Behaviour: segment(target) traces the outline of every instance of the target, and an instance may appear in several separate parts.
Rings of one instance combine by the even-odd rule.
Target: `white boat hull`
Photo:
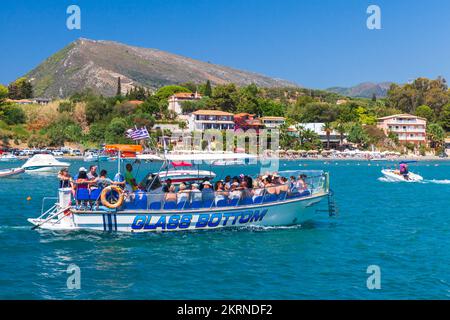
[[[402,175],[398,173],[398,170],[384,169],[381,171],[384,176],[385,179],[392,182],[419,182],[423,181],[423,177],[417,174],[410,172],[408,173],[408,177],[407,179]]]
[[[67,168],[71,165],[64,165],[62,166],[48,166],[36,167],[32,167],[24,168],[27,173],[36,172],[46,173],[45,172],[51,173],[55,173],[64,168]]]
[[[47,222],[41,219],[28,219],[29,222],[43,229],[56,230],[74,230],[85,229],[103,231],[134,232],[154,232],[177,231],[245,227],[291,226],[313,219],[316,215],[317,205],[328,194],[324,193],[308,197],[278,202],[255,205],[197,210],[160,210],[156,211],[138,210],[115,212],[80,212],[74,211],[69,215],[59,217]]]
[[[25,170],[21,168],[13,168],[11,169],[6,169],[0,170],[0,178],[7,177],[9,177],[17,175],[22,173],[26,171]]]

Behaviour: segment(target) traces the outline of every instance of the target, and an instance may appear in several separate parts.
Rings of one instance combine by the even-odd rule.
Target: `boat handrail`
[[[284,185],[222,191],[213,191],[207,192],[199,190],[179,190],[176,192],[150,192],[138,190],[131,193],[126,192],[124,204],[117,210],[181,210],[210,209],[214,207],[235,207],[267,203],[274,203],[328,193],[328,177],[325,173],[317,176],[309,177],[304,178],[307,188],[298,190],[289,182]],[[279,188],[286,185],[289,188]]]

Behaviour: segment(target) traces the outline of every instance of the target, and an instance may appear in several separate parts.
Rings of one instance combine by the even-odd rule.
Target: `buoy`
[[[25,199],[28,201],[30,201],[32,199],[31,196],[29,196]]]

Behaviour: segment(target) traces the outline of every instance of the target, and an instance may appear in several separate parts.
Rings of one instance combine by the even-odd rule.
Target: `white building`
[[[168,110],[170,110],[174,111],[174,112],[179,115],[183,113],[182,112],[181,103],[185,101],[192,101],[199,100],[202,98],[201,94],[197,93],[198,92],[193,93],[189,93],[181,92],[182,93],[177,93],[173,95],[168,98]]]
[[[383,130],[386,134],[393,133],[397,135],[400,143],[426,144],[426,127],[427,123],[426,119],[416,116],[408,114],[398,114],[384,117],[378,119],[377,127]]]
[[[275,129],[285,124],[285,118],[283,117],[269,116],[265,116],[267,117],[261,117],[260,120],[264,126],[268,129]]]
[[[325,147],[326,146],[328,142],[327,133],[324,129],[325,123],[300,123],[299,125],[305,130],[309,129],[310,130],[316,133],[319,137],[319,138]],[[330,148],[334,148],[338,146],[339,146],[341,138],[341,134],[334,130],[331,130],[329,137]],[[295,130],[295,126],[291,126],[290,128],[294,128]],[[343,135],[344,139],[346,135]]]
[[[234,114],[226,112],[217,110],[197,110],[191,114],[189,121],[189,131],[201,131],[209,129],[225,130],[230,129],[234,129]]]

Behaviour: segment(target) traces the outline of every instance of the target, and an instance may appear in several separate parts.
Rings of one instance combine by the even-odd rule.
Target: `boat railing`
[[[235,207],[279,202],[312,196],[329,191],[329,180],[327,172],[316,176],[309,176],[304,179],[305,184],[303,188],[298,188],[293,184],[289,182],[283,185],[270,186],[262,188],[243,188],[239,187],[234,190],[215,191],[211,188],[207,191],[198,189],[190,190],[186,189],[175,192],[149,192],[138,190],[132,193],[126,192],[124,202],[118,210],[186,210],[205,209],[219,207]],[[80,198],[76,197],[78,207],[87,209],[95,207],[99,208],[101,204],[99,200],[101,189],[81,189],[85,192],[80,194]],[[76,192],[76,196],[80,193]]]
[[[289,183],[285,185],[271,186],[263,188],[237,189],[235,190],[223,191],[188,190],[182,190],[177,192],[157,193],[138,191],[127,195],[125,201],[120,210],[184,210],[207,209],[222,207],[234,207],[279,202],[312,196],[322,193],[328,192],[328,176],[324,174],[319,176],[309,177],[305,179],[306,188],[297,189]]]

